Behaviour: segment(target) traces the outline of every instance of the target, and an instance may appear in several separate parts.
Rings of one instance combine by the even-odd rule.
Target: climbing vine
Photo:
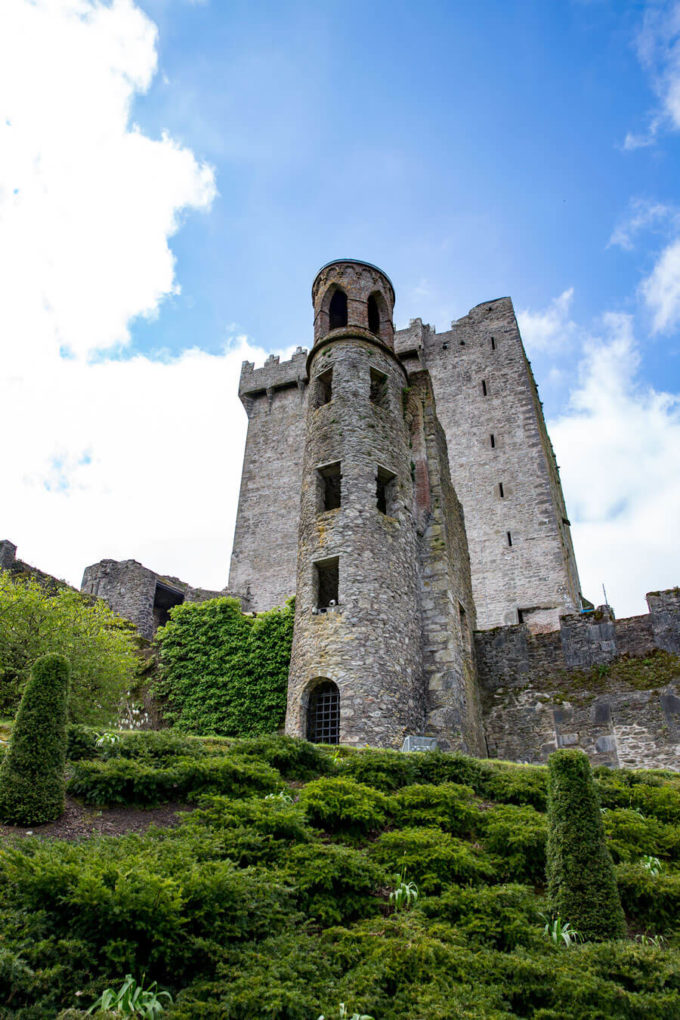
[[[201,603],[185,603],[171,610],[171,619],[157,634],[160,679],[156,682],[155,692],[163,701],[165,718],[182,730],[198,734],[251,735],[272,732],[284,724],[287,686],[292,640],[294,610],[293,599],[284,606],[253,616],[243,614],[236,599],[220,598]]]

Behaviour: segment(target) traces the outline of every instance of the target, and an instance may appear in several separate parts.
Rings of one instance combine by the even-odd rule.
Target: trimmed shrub
[[[279,775],[267,765],[225,756],[200,759],[178,758],[174,764],[164,768],[156,768],[144,762],[121,758],[104,761],[84,761],[74,763],[73,775],[68,787],[69,792],[89,803],[98,805],[115,804],[129,804],[150,805],[165,801],[192,800],[204,793],[226,793],[236,797],[277,791],[282,785]]]
[[[333,771],[333,763],[329,756],[319,745],[286,735],[271,734],[263,736],[234,740],[232,745],[233,753],[243,757],[253,758],[267,763],[280,772],[288,780],[307,780]]]
[[[96,744],[101,732],[83,724],[72,723],[67,726],[66,758],[70,761],[100,757],[100,751]]]
[[[396,826],[424,826],[428,827],[439,826],[443,829],[457,835],[468,835],[476,828],[480,818],[480,813],[473,802],[473,792],[471,788],[453,783],[444,783],[438,786],[417,784],[403,788],[394,797],[394,818]]]
[[[115,734],[117,739],[111,743],[104,744],[99,754],[103,759],[120,758],[132,759],[161,767],[174,762],[179,758],[203,758],[211,753],[200,739],[171,729],[136,731],[123,732]]]
[[[269,798],[235,801],[225,796],[215,796],[205,799],[203,806],[184,817],[181,826],[200,837],[209,829],[215,834],[222,854],[241,866],[256,864],[286,864],[291,846],[297,843],[308,843],[317,836],[308,826],[301,806],[285,802],[276,795]]]
[[[387,881],[383,870],[358,850],[344,846],[315,843],[290,847],[283,873],[295,888],[298,906],[308,915],[320,921],[324,926],[350,921],[379,911],[382,902],[373,894]]]
[[[639,863],[635,864],[626,864],[618,865],[616,872],[618,888],[624,910],[629,917],[658,933],[680,932],[680,873],[663,873],[655,875]]]
[[[14,824],[35,825],[54,820],[63,813],[65,804],[65,782],[66,724],[69,694],[69,665],[64,656],[54,654],[44,656],[36,661],[17,713],[9,749],[0,766],[0,819]]]
[[[414,783],[437,785],[444,783],[454,783],[470,787],[477,793],[481,793],[492,766],[487,762],[467,756],[459,752],[446,753],[439,750],[424,752],[413,752],[408,755],[414,772]]]
[[[395,874],[403,871],[407,879],[415,881],[421,893],[436,893],[446,886],[454,884],[473,884],[494,879],[492,864],[482,856],[475,853],[470,844],[434,828],[409,828],[384,833],[369,850],[370,856]]]
[[[389,793],[414,781],[415,769],[410,755],[393,750],[383,749],[361,749],[344,759],[341,766],[342,773],[361,783]]]
[[[547,873],[550,905],[553,912],[565,922],[569,922],[585,939],[596,941],[622,937],[625,932],[624,918],[617,890],[612,861],[606,846],[602,817],[587,757],[582,751],[563,749],[553,753],[549,759],[549,829],[547,849]]]
[[[319,827],[331,833],[338,833],[355,836],[382,828],[385,824],[392,804],[388,797],[376,790],[347,778],[321,778],[307,784],[301,791],[300,802],[311,824]]]
[[[455,925],[470,944],[508,952],[519,946],[538,947],[543,941],[540,904],[532,890],[525,886],[512,884],[493,887],[467,888],[452,887],[444,891],[440,897],[425,899],[419,906],[427,917],[444,920]]]
[[[482,813],[480,827],[483,833],[482,841],[485,848],[489,853],[500,858],[496,869],[507,880],[544,885],[546,876],[546,847],[548,826],[544,816],[530,806],[500,805]]]
[[[665,824],[654,818],[644,817],[638,810],[627,808],[606,810],[603,816],[603,821],[609,850],[615,862],[624,861],[636,861],[645,854],[666,857],[677,858],[680,842],[680,831],[674,826]]]
[[[542,766],[514,765],[502,763],[494,763],[484,781],[481,789],[477,791],[481,795],[503,804],[529,805],[540,811],[545,811],[547,804],[547,790],[548,778],[546,768]]]

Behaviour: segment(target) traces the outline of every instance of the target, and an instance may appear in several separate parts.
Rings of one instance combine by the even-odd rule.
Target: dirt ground
[[[5,838],[31,835],[41,837],[53,837],[73,841],[98,835],[114,836],[132,832],[142,833],[152,825],[160,827],[174,827],[178,825],[182,815],[194,809],[189,805],[176,803],[166,804],[153,808],[110,807],[100,809],[85,805],[67,796],[65,813],[56,821],[31,827],[0,825],[0,841]]]

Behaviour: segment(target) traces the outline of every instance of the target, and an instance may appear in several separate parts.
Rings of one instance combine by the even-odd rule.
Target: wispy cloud
[[[680,210],[676,206],[644,198],[634,198],[630,203],[629,209],[612,233],[608,242],[608,246],[618,246],[625,250],[633,250],[636,239],[641,232],[652,230],[665,234],[680,229]]]
[[[642,25],[636,41],[639,59],[650,77],[651,83],[658,100],[656,107],[650,112],[647,126],[640,132],[628,132],[624,142],[623,149],[632,150],[654,144],[658,136],[663,130],[680,130],[680,0],[652,0],[647,4]]]
[[[578,328],[571,318],[571,309],[574,293],[573,287],[564,291],[543,310],[533,311],[527,309],[518,311],[517,316],[525,347],[529,353],[540,352],[556,353],[572,344],[578,332]]]
[[[680,239],[676,239],[664,248],[658,258],[652,271],[642,282],[640,290],[645,303],[652,316],[652,329],[654,333],[668,333],[680,326]]]

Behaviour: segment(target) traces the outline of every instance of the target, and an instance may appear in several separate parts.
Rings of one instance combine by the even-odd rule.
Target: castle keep
[[[310,352],[299,348],[287,363],[272,355],[259,370],[245,362],[238,391],[249,420],[228,589],[213,593],[155,573],[134,561],[104,560],[86,569],[82,589],[105,600],[150,639],[173,605],[225,595],[237,596],[244,611],[264,611],[297,596],[286,722],[286,732],[318,741],[398,747],[423,738],[477,755],[541,762],[558,746],[580,746],[596,764],[678,768],[680,736],[680,589],[648,594],[649,614],[617,621],[608,605],[595,609],[582,599],[559,473],[509,297],[479,304],[442,334],[417,319],[400,332],[393,329],[394,290],[387,276],[374,265],[343,259],[324,266],[313,283],[314,341]],[[15,546],[0,542],[0,567],[13,571],[33,570],[15,559]]]
[[[417,320],[395,334],[392,318],[395,295],[390,281],[376,266],[345,259],[324,266],[313,283],[314,345],[309,355],[300,349],[287,364],[271,357],[261,370],[244,363],[239,390],[249,421],[229,587],[246,592],[254,609],[267,609],[297,592],[295,635],[290,677],[287,730],[313,737],[318,701],[333,715],[334,738],[349,742],[395,744],[408,734],[427,733],[444,745],[483,754],[484,740],[473,650],[473,630],[525,622],[536,630],[556,628],[561,615],[581,609],[579,582],[559,478],[536,390],[509,298],[480,305],[442,335]]]

